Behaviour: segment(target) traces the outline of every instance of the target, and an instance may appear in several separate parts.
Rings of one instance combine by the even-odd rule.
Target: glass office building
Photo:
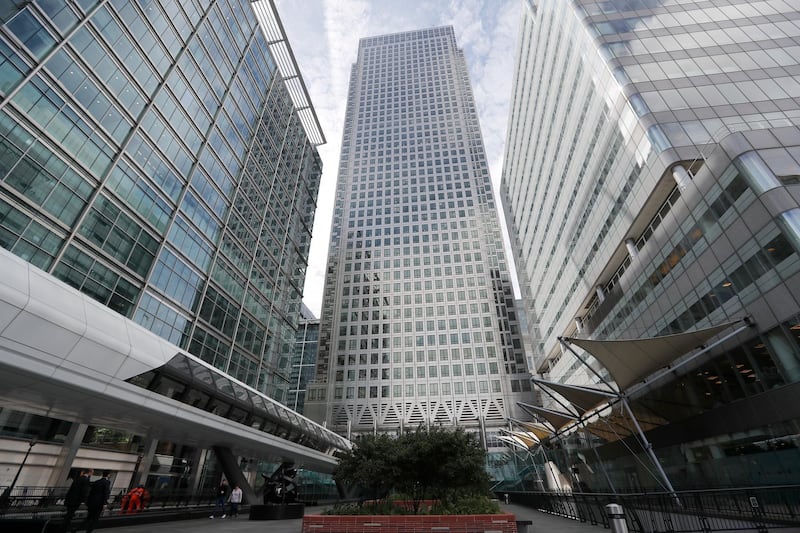
[[[531,392],[497,211],[465,60],[450,26],[361,39],[350,80],[321,321],[320,339],[315,381],[310,384],[304,413],[340,433],[396,432],[428,425],[464,426],[488,436],[490,446],[495,432],[517,408],[516,401]]]
[[[4,247],[238,379],[278,399],[285,400],[291,353],[300,304],[321,165],[314,142],[307,136],[249,2],[84,2],[29,2],[10,16],[0,31],[0,237]]]
[[[5,2],[0,10],[0,243],[4,248],[205,362],[219,372],[199,366],[184,376],[195,389],[202,380],[212,391],[192,400],[188,385],[176,382],[165,369],[154,381],[143,374],[130,382],[159,393],[246,425],[248,430],[262,423],[244,412],[254,409],[284,422],[264,424],[264,431],[298,440],[303,432],[285,428],[310,423],[260,397],[258,392],[285,404],[321,169],[317,147],[324,139],[271,2],[180,0],[84,0],[60,1]],[[0,416],[5,434],[21,426],[5,422],[27,416],[14,411],[15,402],[6,398]],[[229,399],[220,404],[211,400],[218,392]],[[114,428],[143,434],[140,426]],[[183,357],[170,367],[188,369]],[[246,393],[234,380],[253,389]]]
[[[320,320],[303,304],[301,310],[301,316],[298,326],[292,361],[288,406],[296,412],[303,414],[308,382],[313,379],[316,363],[320,326]]]
[[[797,4],[783,0],[691,2],[667,0],[526,0],[524,4],[502,183],[514,251],[535,344],[536,373],[551,382],[595,385],[621,379],[599,357],[602,341],[661,337],[722,327],[699,351],[676,351],[667,363],[681,366],[645,386],[633,379],[630,398],[672,483],[679,487],[790,483],[800,462],[798,430],[800,419],[800,144],[800,14]],[[595,443],[616,487],[658,486],[624,446],[633,438],[594,426],[594,436],[567,441],[576,447]],[[574,453],[563,458],[562,471],[577,467],[595,487],[608,486],[598,467],[591,475]],[[598,340],[592,355],[559,338]],[[645,356],[632,349],[621,361],[630,370]],[[731,322],[749,317],[752,327],[739,328]],[[574,406],[549,401],[549,405],[563,412]]]

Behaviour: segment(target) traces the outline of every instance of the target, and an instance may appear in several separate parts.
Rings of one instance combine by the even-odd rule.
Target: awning
[[[613,391],[605,391],[588,387],[550,382],[550,381],[533,378],[533,381],[537,384],[548,388],[562,396],[580,413],[584,413],[593,409],[612,398],[618,397],[618,393]]]
[[[622,410],[622,405],[618,403],[610,412],[605,412],[595,419],[585,425],[586,430],[593,434],[610,442],[614,442],[638,433],[635,423]],[[633,412],[643,431],[647,431],[663,425],[667,423],[665,419],[649,413],[640,409],[632,408]]]
[[[510,422],[537,436],[539,439],[543,439],[553,435],[555,431],[544,424],[538,422],[522,421],[515,419],[510,419]]]
[[[529,448],[539,444],[540,440],[535,434],[531,432],[520,431],[516,431],[504,429],[502,431],[509,436],[513,437],[522,442]]]
[[[577,420],[577,416],[569,413],[551,410],[543,407],[527,404],[522,402],[518,402],[518,405],[525,410],[532,414],[538,415],[552,425],[554,429],[558,430],[568,424]]]
[[[706,343],[710,339],[736,322],[728,322],[710,328],[672,335],[640,339],[616,340],[595,340],[565,337],[564,340],[581,348],[588,352],[606,368],[621,391],[627,390],[630,386],[643,380],[659,369],[670,365],[682,356]]]
[[[513,447],[528,451],[529,447],[523,442],[519,439],[515,437],[511,436],[505,436],[501,435],[496,438],[501,441],[509,444]]]

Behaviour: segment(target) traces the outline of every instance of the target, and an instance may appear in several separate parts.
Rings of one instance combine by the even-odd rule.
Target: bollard
[[[623,509],[621,505],[612,503],[605,506],[606,514],[609,521],[609,525],[612,533],[628,533],[628,528]]]

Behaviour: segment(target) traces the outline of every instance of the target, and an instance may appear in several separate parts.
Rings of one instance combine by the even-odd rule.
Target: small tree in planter
[[[398,442],[388,435],[368,435],[360,437],[353,448],[341,455],[334,477],[337,481],[346,485],[360,487],[368,499],[376,500],[386,498],[398,477],[396,456],[398,452]]]
[[[359,438],[354,448],[340,457],[340,462],[334,476],[341,484],[362,486],[373,499],[385,498],[392,490],[409,496],[415,514],[419,512],[421,501],[428,499],[437,501],[436,510],[445,514],[464,512],[458,502],[470,498],[467,512],[474,512],[479,508],[483,512],[497,512],[498,508],[489,502],[488,495],[489,478],[485,468],[485,452],[473,435],[468,434],[461,429],[451,430],[436,428],[430,430],[420,429],[403,435],[397,439],[384,435],[369,435]]]

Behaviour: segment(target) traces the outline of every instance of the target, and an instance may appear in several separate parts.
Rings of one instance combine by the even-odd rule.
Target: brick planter
[[[517,533],[515,515],[508,513],[482,515],[307,515],[303,517],[302,533],[421,533],[425,532],[436,533]]]

